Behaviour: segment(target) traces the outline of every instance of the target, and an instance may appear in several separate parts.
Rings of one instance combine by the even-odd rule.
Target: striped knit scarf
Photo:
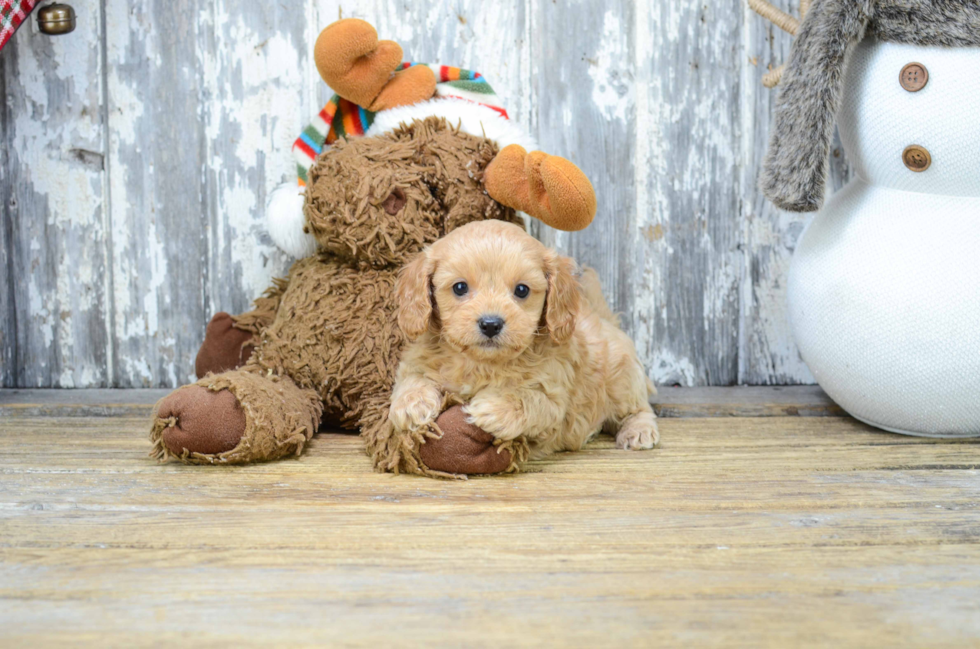
[[[299,186],[306,186],[308,171],[319,154],[340,137],[362,137],[373,123],[375,114],[335,94],[326,105],[303,131],[292,147],[296,162]],[[491,108],[509,120],[507,112],[500,104],[498,97],[482,75],[477,72],[454,67],[406,62],[401,65],[401,70],[416,65],[428,65],[436,75],[437,80],[435,98],[453,98],[466,100]]]
[[[14,33],[31,12],[34,8],[37,0],[0,0],[0,51],[13,35]]]

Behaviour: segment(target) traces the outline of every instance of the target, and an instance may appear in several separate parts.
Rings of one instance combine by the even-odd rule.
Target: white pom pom
[[[315,238],[310,234],[304,232],[305,218],[303,211],[304,193],[303,189],[294,183],[284,183],[271,192],[267,205],[267,218],[269,234],[277,246],[286,253],[296,258],[307,257],[315,252],[317,245]]]

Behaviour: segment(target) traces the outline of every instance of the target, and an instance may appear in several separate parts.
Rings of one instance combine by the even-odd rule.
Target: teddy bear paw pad
[[[161,401],[157,413],[157,419],[168,423],[162,433],[162,444],[174,455],[180,456],[187,452],[207,455],[218,454],[235,449],[246,429],[245,415],[236,397],[228,390],[211,391],[204,387],[193,385],[176,391]]]

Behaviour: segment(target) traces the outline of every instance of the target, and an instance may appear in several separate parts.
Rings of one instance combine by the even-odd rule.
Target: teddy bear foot
[[[459,404],[446,410],[437,418],[436,423],[443,434],[441,438],[428,438],[418,451],[425,466],[434,471],[462,475],[493,474],[511,470],[516,466],[514,454],[509,446],[495,445],[493,436],[467,421],[467,416]]]
[[[276,459],[290,455],[299,455],[317,430],[322,410],[322,404],[315,390],[300,388],[288,377],[266,375],[239,370],[235,370],[216,375],[209,375],[195,384],[182,387],[160,400],[154,408],[150,436],[153,447],[152,456],[162,460],[176,459],[189,464],[238,464]]]
[[[195,371],[198,378],[202,378],[209,373],[217,374],[242,366],[251,357],[255,344],[253,333],[236,328],[231,314],[220,312],[214,315],[206,328],[205,338],[197,355],[195,363]]]
[[[236,397],[228,390],[211,391],[201,385],[191,385],[172,393],[159,402],[153,427],[162,446],[161,455],[183,457],[191,455],[217,455],[233,450],[239,443],[245,431],[246,425],[245,415]]]

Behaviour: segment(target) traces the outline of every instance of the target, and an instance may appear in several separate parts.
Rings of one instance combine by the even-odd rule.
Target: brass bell
[[[75,29],[76,23],[76,17],[74,9],[70,5],[64,4],[50,4],[38,10],[38,25],[41,32],[48,35],[60,35],[70,33]]]

